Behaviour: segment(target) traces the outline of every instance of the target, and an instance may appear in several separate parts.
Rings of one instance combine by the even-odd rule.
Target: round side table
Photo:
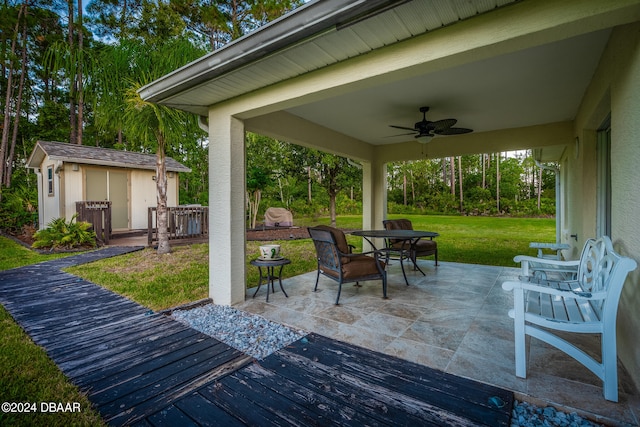
[[[284,258],[273,260],[265,260],[258,258],[250,261],[250,264],[258,267],[260,277],[258,287],[253,296],[254,298],[261,287],[263,279],[266,279],[267,288],[266,301],[269,302],[269,281],[271,284],[271,290],[273,294],[275,292],[274,285],[274,280],[278,278],[279,285],[286,298],[289,298],[285,291],[282,284],[281,277],[283,266],[291,263],[290,259]],[[275,268],[279,266],[279,270],[278,275],[275,274]],[[266,275],[263,275],[262,267],[266,268]]]

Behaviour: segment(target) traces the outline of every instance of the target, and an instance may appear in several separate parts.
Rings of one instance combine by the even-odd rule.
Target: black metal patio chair
[[[320,274],[338,282],[338,292],[335,305],[339,305],[342,283],[355,282],[357,286],[360,281],[375,280],[382,279],[383,297],[387,299],[387,279],[385,267],[386,249],[354,254],[347,242],[344,233],[338,229],[326,226],[319,226],[307,229],[314,243],[317,255],[318,269],[314,291],[317,290]]]

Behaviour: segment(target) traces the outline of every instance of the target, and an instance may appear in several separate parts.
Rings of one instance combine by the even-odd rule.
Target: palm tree
[[[100,78],[102,92],[104,96],[98,103],[97,109],[108,117],[121,115],[119,120],[115,120],[109,124],[102,122],[103,127],[111,126],[111,131],[123,134],[127,142],[146,149],[156,149],[157,222],[158,238],[158,254],[166,254],[171,250],[168,238],[166,151],[169,145],[179,145],[185,137],[187,126],[197,127],[195,118],[192,114],[142,100],[138,92],[140,88],[171,71],[200,56],[202,52],[184,39],[172,39],[163,46],[151,49],[147,46],[131,41],[113,47],[104,51],[110,58],[103,57],[102,60],[112,64],[121,64],[122,68],[118,70],[109,69]]]

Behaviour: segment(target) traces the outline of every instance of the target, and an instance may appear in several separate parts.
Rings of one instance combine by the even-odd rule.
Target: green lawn
[[[174,247],[170,255],[159,256],[151,249],[67,269],[72,273],[104,286],[130,298],[154,310],[160,310],[208,297],[208,244]],[[536,254],[528,246],[530,241],[555,242],[555,219],[547,219],[404,215],[413,221],[414,228],[438,232],[439,261],[444,261],[516,267],[512,258],[518,254]],[[293,262],[282,271],[285,278],[316,270],[315,251],[311,239],[274,241],[282,246],[280,251]],[[246,260],[247,286],[256,286],[258,282],[258,270],[249,265],[249,261],[257,256],[259,246],[265,242],[247,242]],[[340,216],[337,221],[337,227],[345,229],[361,229],[361,216]],[[297,226],[309,226],[329,223],[328,217],[319,220],[301,219],[295,222]],[[358,252],[362,247],[362,239],[348,235],[348,241],[356,246]],[[389,216],[396,219],[401,216]]]
[[[149,249],[68,269],[68,271],[106,287],[154,310],[167,308],[208,297],[208,244],[173,247],[172,254],[161,256]],[[0,400],[17,402],[42,401],[81,402],[82,414],[50,415],[0,414],[0,425],[90,425],[102,425],[99,415],[91,409],[87,400],[62,374],[42,349],[34,344],[1,306],[0,309]],[[555,219],[544,219],[444,216],[390,215],[390,219],[404,217],[412,220],[414,228],[438,232],[439,260],[446,261],[516,267],[512,258],[518,254],[536,254],[528,245],[530,241],[555,242]],[[284,269],[283,276],[289,277],[316,270],[315,252],[311,239],[279,241],[282,253],[293,261]],[[0,236],[0,271],[63,256],[38,254]],[[258,283],[257,269],[248,264],[258,253],[258,246],[265,242],[247,242],[247,284],[253,286]],[[361,229],[361,216],[340,216],[336,226],[346,229]],[[329,223],[328,217],[316,220],[302,219],[296,221],[296,226],[310,226]],[[349,235],[348,241],[361,250],[363,240]]]
[[[16,243],[12,240],[3,236],[0,236],[0,271],[19,267],[21,266],[34,264],[45,261],[73,255],[75,253],[51,254],[42,254]]]
[[[39,413],[10,413],[0,412],[0,426],[103,426],[104,424],[97,412],[92,409],[89,401],[74,385],[70,383],[41,347],[37,346],[14,321],[4,307],[0,306],[0,402],[34,402]],[[70,255],[41,255],[22,246],[7,238],[0,236],[0,271]],[[80,403],[81,413],[40,413],[40,402]]]

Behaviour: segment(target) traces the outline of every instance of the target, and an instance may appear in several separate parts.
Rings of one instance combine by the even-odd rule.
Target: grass
[[[151,249],[66,269],[66,271],[102,285],[154,310],[165,309],[208,297],[208,244],[174,247],[169,255],[159,256]],[[440,261],[445,261],[515,267],[513,257],[518,254],[535,255],[535,251],[528,247],[530,241],[555,241],[555,220],[550,219],[403,215],[413,221],[414,228],[439,232],[438,244]],[[293,261],[283,269],[283,278],[296,276],[316,269],[315,252],[311,239],[273,241],[281,246],[281,253]],[[266,242],[249,241],[246,250],[246,282],[249,287],[258,285],[258,270],[248,263],[258,255],[258,247]],[[362,220],[360,216],[340,216],[337,221],[337,226],[346,229],[359,229]],[[299,226],[309,226],[329,223],[328,217],[317,220],[301,219],[295,223]],[[354,244],[357,252],[362,249],[362,239],[352,236],[347,236],[349,243]],[[399,218],[399,215],[390,215],[390,218]]]
[[[42,254],[27,248],[21,245],[16,243],[12,240],[3,236],[0,236],[0,265],[0,271],[50,260],[77,254],[77,253]]]
[[[24,426],[28,425],[57,426],[101,426],[105,425],[96,411],[92,409],[90,402],[74,385],[70,383],[41,347],[37,346],[24,332],[4,308],[0,305],[0,402],[28,402],[36,404],[37,413],[8,413],[0,412],[0,426]],[[72,254],[40,254],[30,250],[7,238],[0,236],[0,270],[5,270],[71,255]],[[41,413],[41,402],[80,403],[80,413],[67,412],[63,413]]]
[[[154,310],[164,309],[208,297],[208,244],[174,247],[171,255],[159,256],[150,249],[66,269],[70,272],[110,289]],[[64,376],[41,348],[35,345],[4,309],[0,308],[0,401],[19,402],[80,402],[82,410],[80,414],[0,414],[0,425],[47,425],[51,426],[78,425],[96,426],[104,424],[85,398]],[[446,261],[492,265],[514,266],[513,257],[517,254],[536,254],[528,245],[530,241],[555,242],[555,220],[510,218],[445,216],[389,215],[390,218],[406,217],[412,220],[414,228],[438,232],[439,260]],[[290,277],[316,270],[315,250],[310,239],[279,241],[282,253],[293,261],[283,271],[283,277]],[[0,236],[0,271],[67,255],[40,255]],[[265,242],[246,242],[247,283],[254,287],[258,281],[257,269],[249,265],[249,261],[257,256],[259,246]],[[340,216],[336,226],[346,229],[360,229],[362,220],[360,216]],[[330,223],[328,218],[312,219],[303,218],[295,222],[299,227]],[[348,235],[348,241],[361,251],[362,239]]]
[[[34,344],[4,308],[0,305],[0,370],[0,402],[36,403],[37,413],[8,413],[0,412],[0,426],[68,426],[72,425],[95,426],[105,426],[97,412],[93,410],[89,401],[74,385],[70,383],[41,347]],[[41,402],[80,403],[80,412],[41,413]]]

